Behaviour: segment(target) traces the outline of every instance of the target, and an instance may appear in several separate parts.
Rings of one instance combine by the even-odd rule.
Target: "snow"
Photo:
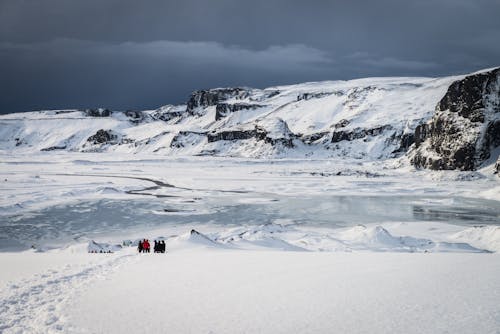
[[[181,247],[166,254],[136,254],[133,248],[111,254],[97,254],[75,253],[68,249],[50,253],[1,253],[0,260],[2,267],[16,259],[16,272],[32,270],[33,276],[22,275],[7,283],[2,279],[0,294],[0,329],[5,333],[29,332],[34,333],[62,332],[67,333],[117,333],[156,330],[179,333],[205,332],[212,333],[256,332],[260,333],[319,332],[379,333],[395,332],[414,333],[470,332],[495,333],[500,322],[498,303],[500,263],[498,254],[457,254],[345,252],[300,252],[231,250],[212,248],[199,238],[187,238]],[[43,259],[43,265],[30,266]]]
[[[160,257],[143,257],[136,266],[131,266],[94,285],[91,293],[83,294],[75,299],[66,311],[68,319],[78,327],[87,328],[92,332],[118,333],[122,332],[161,329],[178,333],[231,333],[235,332],[262,333],[318,332],[373,333],[401,332],[408,333],[441,333],[494,332],[498,327],[498,264],[489,267],[490,260],[486,256],[438,257],[429,258],[424,255],[406,257],[391,255],[383,258],[376,254],[329,254],[246,252],[206,252]],[[122,305],[119,312],[102,311],[116,309],[116,305]],[[465,274],[459,269],[464,266],[470,268]]]
[[[465,240],[472,245],[476,245],[490,251],[496,252],[500,252],[500,226],[475,226],[459,232],[452,236],[453,239],[460,240]]]
[[[394,168],[398,161],[361,162],[349,160],[299,159],[266,160],[205,157],[160,157],[154,154],[40,152],[35,154],[2,154],[0,166],[1,194],[0,267],[9,269],[0,271],[0,333],[117,333],[160,329],[177,333],[205,332],[222,333],[246,332],[273,333],[287,332],[412,333],[473,332],[494,333],[500,324],[498,301],[500,291],[499,224],[500,208],[498,198],[481,199],[479,193],[498,191],[498,178],[484,170],[471,173],[448,171],[416,171],[407,166]],[[137,254],[135,243],[141,238],[166,241],[167,254]],[[33,244],[36,250],[13,251],[27,249]],[[114,253],[88,253],[102,250]]]
[[[185,106],[168,106],[141,112],[141,122],[117,111],[109,117],[87,117],[83,111],[69,110],[0,115],[0,333],[121,333],[125,332],[216,333],[497,333],[500,323],[500,178],[493,174],[493,159],[474,172],[415,170],[405,156],[395,159],[392,153],[398,144],[391,141],[392,134],[411,133],[417,125],[431,117],[437,102],[457,77],[438,78],[374,78],[272,87],[264,90],[248,89],[249,93],[224,102],[258,104],[261,108],[237,111],[215,122],[216,106],[196,109],[195,116],[185,114]],[[293,149],[254,139],[207,142],[206,132],[251,129],[265,129],[269,140],[293,140]],[[388,126],[381,134],[333,144],[328,136],[308,144],[296,138],[300,135],[374,128]],[[165,240],[167,254],[137,254],[137,240]],[[116,143],[90,144],[86,139],[101,129],[117,134]]]
[[[440,78],[374,78],[345,81],[322,82],[273,87],[264,90],[248,89],[248,96],[226,99],[224,103],[258,104],[258,108],[233,112],[220,120],[215,120],[216,106],[199,107],[193,115],[185,112],[187,106],[164,106],[155,111],[142,111],[143,118],[138,121],[121,112],[115,112],[109,117],[89,117],[77,110],[32,112],[0,116],[0,150],[31,153],[44,149],[51,149],[71,151],[96,151],[130,153],[155,153],[180,156],[204,154],[208,152],[220,156],[257,157],[306,157],[312,155],[323,157],[345,156],[368,160],[390,157],[393,151],[399,148],[399,142],[391,138],[414,130],[417,125],[430,119],[437,103],[452,82],[463,76]],[[294,148],[277,148],[264,141],[253,138],[237,144],[224,141],[208,143],[204,134],[213,131],[226,131],[232,129],[253,129],[257,125],[269,130],[269,138],[289,138],[292,133],[298,135],[309,135],[332,131],[340,122],[345,120],[349,123],[340,130],[371,129],[383,126],[390,126],[382,135],[371,138],[360,138],[350,142],[344,141],[329,145],[328,136],[313,145],[304,145],[297,141]],[[109,130],[118,135],[115,143],[91,145],[86,140],[100,129]],[[183,137],[190,133],[184,142],[174,140]],[[273,91],[279,91],[279,94],[269,97]],[[161,114],[168,121],[161,121]]]

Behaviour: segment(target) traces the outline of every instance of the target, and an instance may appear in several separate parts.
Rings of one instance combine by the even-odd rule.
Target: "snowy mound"
[[[496,252],[500,252],[500,226],[480,226],[476,227],[472,227],[465,230],[457,233],[452,236],[452,239],[459,240],[469,243],[488,250]]]
[[[300,228],[296,226],[287,226],[271,224],[225,228],[206,234],[201,233],[195,230],[166,239],[167,251],[172,251],[204,248],[205,249],[250,250],[316,252],[348,252],[359,251],[382,252],[447,252],[470,253],[495,252],[495,240],[499,235],[492,235],[487,243],[483,240],[483,244],[472,239],[482,240],[479,234],[485,235],[489,230],[477,231],[471,238],[471,230],[467,229],[457,234],[452,234],[447,238],[440,237],[436,240],[432,235],[427,238],[419,238],[411,236],[396,236],[380,225],[363,226],[361,225],[346,229],[330,229],[326,230],[311,228]],[[498,233],[499,228],[497,226],[495,232]],[[457,242],[449,242],[453,239]]]
[[[188,249],[197,248],[225,248],[225,246],[213,240],[206,235],[199,232],[193,229],[189,232],[181,235],[170,238],[166,240],[166,247],[167,251],[174,250]]]
[[[382,251],[409,252],[484,252],[484,250],[472,247],[468,244],[464,243],[435,242],[429,239],[420,239],[409,236],[397,237],[394,236],[381,226],[366,227],[360,225],[345,231],[340,234],[340,238],[353,249],[363,250]]]
[[[217,234],[217,241],[230,246],[241,249],[264,249],[273,250],[296,251],[306,251],[306,249],[295,245],[285,239],[286,233],[294,230],[277,224],[267,224],[265,225],[233,228],[226,231],[223,231]]]

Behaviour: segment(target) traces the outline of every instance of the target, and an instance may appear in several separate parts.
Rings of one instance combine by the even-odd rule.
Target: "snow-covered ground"
[[[489,166],[476,172],[414,170],[404,158],[382,161],[290,159],[268,160],[204,157],[164,157],[156,155],[108,153],[46,152],[14,155],[3,151],[0,161],[1,192],[0,208],[0,333],[115,333],[149,331],[180,333],[323,333],[328,332],[351,333],[497,333],[500,326],[500,182]],[[141,238],[166,240],[168,254],[137,254],[135,244]],[[89,250],[113,250],[112,254],[88,254]]]
[[[418,126],[430,120],[451,83],[465,76],[438,78],[374,78],[345,81],[309,83],[263,89],[225,88],[194,92],[185,105],[160,107],[156,110],[117,112],[103,109],[42,111],[0,116],[0,333],[115,333],[142,332],[179,333],[500,333],[500,178],[493,172],[499,151],[492,146],[489,159],[477,161],[475,172],[417,170],[409,162]],[[165,240],[167,254],[137,254],[139,239]]]
[[[130,254],[129,250],[113,254],[88,255],[85,263],[83,254],[64,252],[41,254],[0,254],[1,266],[16,261],[15,272],[38,261],[44,261],[45,271],[38,265],[33,270],[34,276],[6,284],[2,282],[0,328],[3,333],[126,333],[148,331],[182,333],[405,333],[498,333],[500,314],[498,305],[500,261],[498,254],[412,254],[390,253],[312,253],[209,250],[205,248],[171,252],[167,254]]]

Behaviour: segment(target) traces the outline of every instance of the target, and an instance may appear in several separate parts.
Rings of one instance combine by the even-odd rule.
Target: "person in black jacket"
[[[138,245],[138,249],[139,253],[142,253],[143,251],[143,244],[142,240],[139,240]]]

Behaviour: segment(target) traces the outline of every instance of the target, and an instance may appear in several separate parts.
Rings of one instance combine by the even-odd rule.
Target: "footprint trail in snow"
[[[65,321],[63,314],[64,306],[77,293],[96,280],[102,279],[120,267],[137,259],[132,254],[105,254],[103,259],[82,265],[69,265],[57,270],[49,270],[42,274],[14,283],[7,284],[0,292],[0,333],[49,333],[75,331]]]

